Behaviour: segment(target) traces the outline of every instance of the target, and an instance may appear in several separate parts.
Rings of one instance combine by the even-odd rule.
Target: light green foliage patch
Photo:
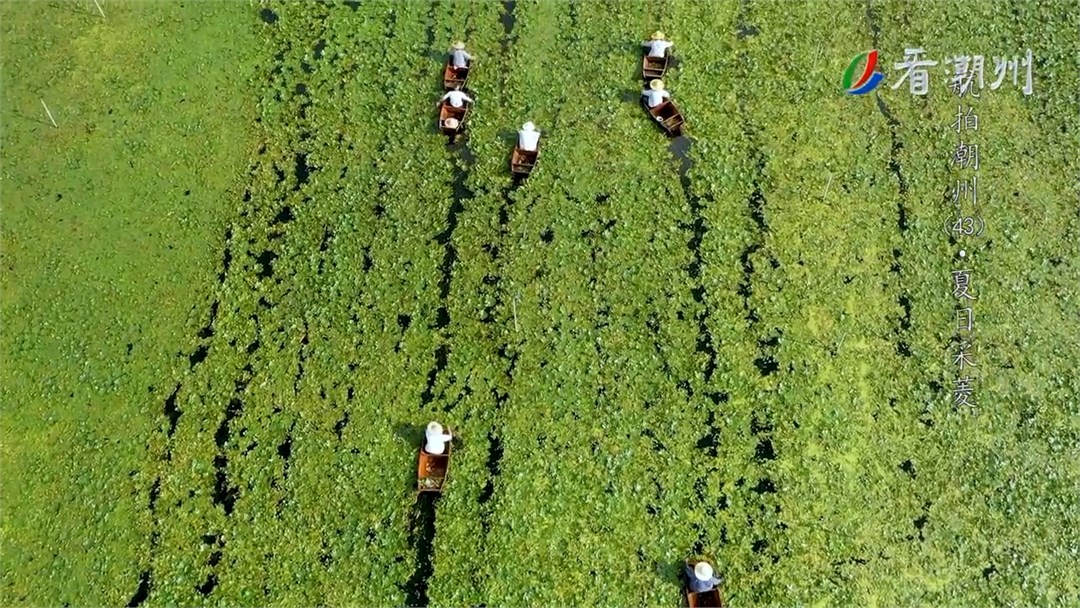
[[[105,21],[48,3],[4,7],[3,340],[3,604],[404,605],[674,605],[681,601],[680,562],[694,552],[713,557],[731,605],[1072,605],[1078,601],[1078,325],[1076,16],[1049,3],[920,3],[658,2],[364,2],[116,6]],[[977,100],[985,237],[952,245],[944,229],[954,106],[938,71],[925,100],[890,88],[903,48],[921,45],[938,61],[953,53],[1035,53],[1036,95],[1026,98],[1008,85]],[[981,378],[974,410],[951,407],[951,275],[960,245],[972,251]],[[673,39],[678,62],[664,79],[687,120],[690,148],[674,148],[640,109],[640,40],[659,27]],[[458,38],[475,57],[466,143],[452,148],[434,128],[445,50]],[[431,418],[455,431],[450,478],[430,520],[415,496],[416,449]],[[851,58],[876,45],[889,78],[874,95],[844,96],[839,81]],[[528,119],[542,131],[540,164],[525,183],[513,185],[507,167],[517,128]],[[38,119],[38,96],[46,96],[62,128]]]
[[[207,318],[226,222],[234,218],[244,183],[244,159],[251,151],[253,97],[245,93],[259,46],[248,7],[238,4],[116,3],[103,21],[90,3],[66,2],[6,2],[0,11],[3,65],[0,122],[2,130],[2,326],[2,447],[3,543],[1,604],[123,604],[130,598],[149,549],[148,491],[160,464],[155,429],[163,424],[162,405],[181,377]],[[60,128],[53,128],[39,100],[44,100]]]

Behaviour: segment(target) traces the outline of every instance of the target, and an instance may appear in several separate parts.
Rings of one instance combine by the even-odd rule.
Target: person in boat
[[[443,428],[438,422],[432,421],[427,425],[426,432],[425,452],[434,455],[440,455],[445,452],[446,444],[451,441],[452,437],[449,433],[445,433]]]
[[[713,569],[709,563],[705,561],[700,561],[692,566],[688,563],[685,568],[689,587],[691,592],[698,593],[709,591],[723,583],[723,578],[715,578]]]
[[[533,152],[537,150],[538,141],[540,136],[540,133],[532,122],[526,122],[518,133],[518,146],[521,150]]]
[[[465,51],[465,44],[460,41],[453,43],[451,47],[451,67],[456,68],[463,68],[467,67],[468,62],[472,60],[472,56]]]
[[[642,91],[642,96],[646,98],[646,101],[649,108],[654,108],[662,104],[665,99],[670,99],[671,96],[669,92],[665,90],[663,81],[655,79],[649,82],[649,88]]]
[[[444,101],[449,100],[451,106],[455,108],[462,108],[466,102],[472,103],[473,99],[463,92],[457,90],[453,90],[448,92],[437,102],[436,107]]]
[[[666,56],[667,49],[673,46],[673,43],[665,39],[665,35],[660,31],[656,31],[651,36],[650,40],[643,42],[642,47],[648,47],[647,57],[662,58]]]
[[[459,134],[458,130],[460,123],[456,118],[447,118],[443,123],[443,129],[449,129],[451,132],[447,134],[449,136],[451,144],[455,143],[456,139]]]

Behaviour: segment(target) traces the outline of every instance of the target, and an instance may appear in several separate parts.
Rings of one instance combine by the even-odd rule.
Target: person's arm
[[[442,96],[436,103],[437,108],[443,101],[444,101],[448,99],[450,95],[450,92],[448,92]]]
[[[670,99],[671,97],[670,93],[665,90],[662,93],[662,97],[666,99]]]
[[[472,61],[473,57],[468,53],[466,51],[462,51],[462,53],[467,61]]]
[[[474,100],[466,95],[467,94],[462,93],[462,98],[466,101],[470,103],[473,103]]]

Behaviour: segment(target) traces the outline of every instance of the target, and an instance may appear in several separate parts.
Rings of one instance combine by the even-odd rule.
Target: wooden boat
[[[654,79],[662,79],[666,72],[668,65],[668,60],[667,56],[659,58],[650,57],[645,53],[642,63],[642,77],[647,82]]]
[[[719,588],[715,587],[708,591],[698,593],[690,591],[688,584],[685,589],[688,608],[727,608],[721,595]],[[698,562],[694,561],[686,561],[687,565],[692,568]]]
[[[456,68],[452,66],[452,60],[448,58],[444,71],[443,81],[445,90],[459,90],[463,89],[467,81],[471,68],[471,60],[467,61],[466,66],[462,68]]]
[[[538,142],[537,151],[527,151],[515,146],[512,152],[510,164],[511,170],[515,177],[524,177],[530,174],[537,162],[540,147]]]
[[[686,595],[689,608],[726,608],[718,589],[714,589],[700,593],[696,593],[687,591]]]
[[[455,108],[448,102],[445,101],[440,104],[439,113],[439,128],[442,133],[453,138],[463,130],[466,117],[468,113],[470,104],[466,103],[462,108]],[[446,120],[454,117],[458,122],[458,126],[455,128],[446,127]]]
[[[447,442],[445,453],[440,455],[429,454],[421,445],[418,463],[418,469],[417,492],[436,492],[441,493],[447,479],[451,448],[451,444]]]
[[[680,136],[685,122],[680,112],[672,101],[666,100],[661,104],[653,108],[649,108],[643,96],[641,104],[649,114],[669,136]]]

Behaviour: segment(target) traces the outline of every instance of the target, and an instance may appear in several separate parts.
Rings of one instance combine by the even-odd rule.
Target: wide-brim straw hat
[[[531,122],[527,122],[522,125],[522,130],[527,131],[535,131],[535,125]]]
[[[663,32],[658,30],[654,32],[651,36],[652,41],[653,40],[664,40],[665,36]]]
[[[711,579],[713,575],[713,568],[706,562],[702,561],[697,563],[694,568],[694,572],[695,576],[698,580],[707,581]]]
[[[454,118],[447,118],[444,122],[445,126],[452,129],[459,127],[459,121]],[[441,432],[441,428],[440,431],[435,432]],[[433,423],[436,424],[438,423]]]
[[[663,81],[658,79],[650,80],[649,87],[651,90],[658,91],[663,90],[665,86]]]
[[[465,46],[464,42],[459,41],[452,43],[451,48],[455,50],[464,50]]]
[[[437,422],[431,421],[427,426],[427,432],[431,434],[440,434],[444,431],[442,425]],[[448,121],[454,119],[448,119],[447,123]]]

